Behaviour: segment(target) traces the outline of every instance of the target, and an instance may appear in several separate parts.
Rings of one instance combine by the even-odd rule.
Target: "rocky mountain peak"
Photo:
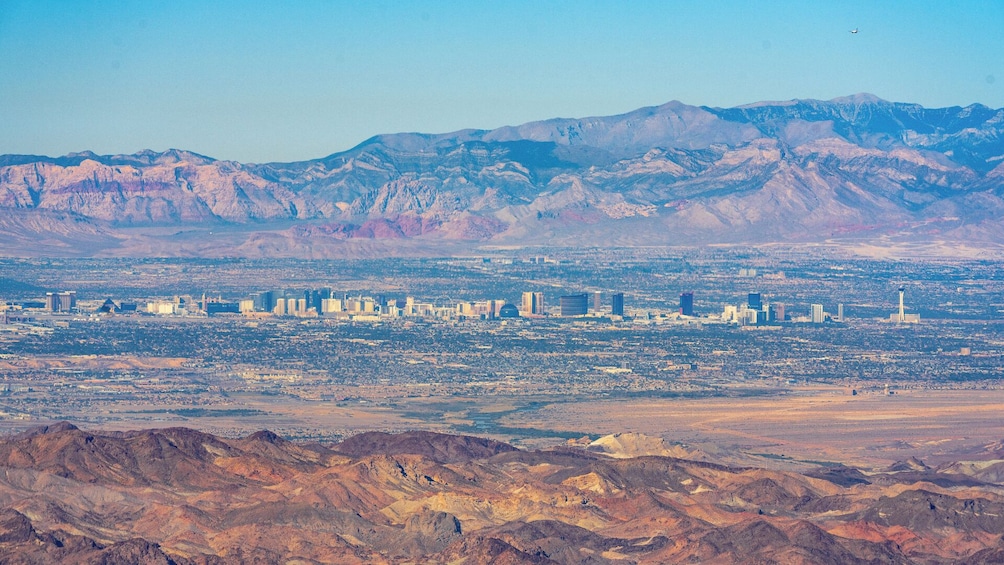
[[[832,99],[829,102],[840,105],[851,105],[855,106],[868,105],[889,105],[891,103],[871,93],[859,93],[851,95]]]
[[[998,240],[1004,229],[1004,194],[1000,189],[1000,156],[1004,154],[1004,112],[980,105],[928,109],[918,105],[889,102],[867,93],[825,101],[804,99],[721,108],[692,106],[676,101],[611,116],[553,119],[490,130],[468,129],[439,134],[411,133],[377,135],[349,150],[315,160],[261,165],[222,161],[180,149],[107,156],[83,152],[55,158],[18,155],[0,156],[0,207],[9,211],[0,221],[0,247],[35,238],[36,225],[51,233],[79,233],[81,227],[59,224],[69,218],[94,222],[93,235],[66,237],[72,252],[86,254],[96,247],[116,246],[117,229],[169,226],[203,229],[210,225],[255,226],[227,239],[215,238],[213,252],[239,255],[277,252],[323,256],[349,239],[420,239],[432,241],[472,240],[527,244],[674,244],[811,240],[847,232],[859,237],[929,237]],[[159,235],[143,240],[165,254],[176,253],[177,245]],[[267,236],[269,245],[254,241]]]

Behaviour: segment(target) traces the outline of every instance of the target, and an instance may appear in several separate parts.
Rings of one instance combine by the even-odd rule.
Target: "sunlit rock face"
[[[0,560],[13,562],[248,563],[393,563],[404,562],[471,563],[869,563],[1000,562],[1003,505],[996,485],[968,463],[950,463],[934,469],[915,459],[865,474],[853,468],[833,465],[807,473],[718,464],[710,456],[638,434],[614,434],[580,446],[527,452],[491,439],[416,431],[400,434],[364,433],[333,445],[290,442],[266,430],[233,440],[183,428],[121,432],[84,431],[64,421],[0,439]]]
[[[393,134],[373,137],[348,151],[313,160],[291,163],[242,164],[175,150],[111,156],[80,153],[57,158],[11,155],[0,157],[0,243],[5,247],[34,233],[75,233],[67,247],[84,255],[97,247],[112,255],[173,247],[156,228],[220,229],[231,234],[214,243],[236,255],[268,254],[263,249],[293,249],[306,240],[323,256],[326,242],[350,240],[420,240],[434,247],[444,241],[607,245],[775,242],[884,237],[1001,242],[1004,205],[1004,111],[978,105],[936,109],[884,101],[868,94],[825,101],[766,102],[728,109],[689,106],[675,102],[609,117],[549,120],[493,130],[467,130],[446,134]]]

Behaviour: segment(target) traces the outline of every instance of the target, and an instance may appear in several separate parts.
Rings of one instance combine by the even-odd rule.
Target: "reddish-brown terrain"
[[[953,464],[933,469],[914,459],[877,473],[845,467],[823,467],[805,474],[657,456],[614,457],[580,448],[526,451],[489,439],[422,432],[361,434],[334,445],[292,443],[266,431],[231,440],[184,428],[119,432],[85,431],[61,422],[0,440],[0,563],[749,563],[999,563],[1004,557],[1004,493],[998,483],[1000,462]]]

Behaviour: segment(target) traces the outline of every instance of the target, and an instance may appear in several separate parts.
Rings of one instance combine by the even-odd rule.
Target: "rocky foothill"
[[[631,434],[544,450],[521,450],[495,440],[418,431],[399,434],[369,432],[329,445],[292,442],[266,431],[233,440],[183,428],[114,432],[86,431],[67,423],[57,423],[0,439],[0,562],[5,563],[449,563],[998,563],[1004,555],[1004,499],[996,479],[1000,461],[960,462],[932,468],[917,459],[880,470],[827,467],[805,473],[718,464],[701,452],[699,461],[664,454],[687,455],[660,439]]]

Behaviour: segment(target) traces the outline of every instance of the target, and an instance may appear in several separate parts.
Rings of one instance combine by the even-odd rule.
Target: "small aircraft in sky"
[[[854,34],[858,34],[859,30],[858,28],[855,28],[849,31],[851,32],[849,33]]]

